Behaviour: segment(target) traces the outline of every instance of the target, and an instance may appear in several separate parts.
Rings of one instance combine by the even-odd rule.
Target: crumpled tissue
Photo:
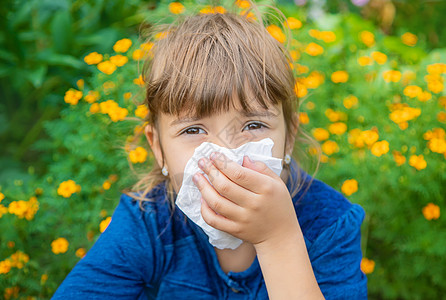
[[[270,138],[266,138],[259,141],[246,143],[235,149],[230,149],[208,142],[204,142],[196,148],[193,155],[187,163],[184,171],[182,185],[177,195],[175,203],[184,213],[189,218],[195,223],[202,228],[204,232],[208,235],[210,244],[220,249],[230,248],[234,249],[240,246],[243,241],[227,233],[212,227],[205,222],[201,214],[201,193],[192,180],[193,175],[198,172],[204,175],[207,180],[212,184],[207,175],[199,168],[198,163],[199,159],[203,157],[209,158],[210,154],[215,151],[223,154],[231,160],[236,162],[242,166],[244,154],[252,160],[264,162],[267,166],[279,176],[282,170],[282,159],[272,157],[272,148],[275,142]]]

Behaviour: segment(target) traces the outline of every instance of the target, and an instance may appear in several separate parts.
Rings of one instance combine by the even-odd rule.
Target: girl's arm
[[[212,159],[212,163],[207,162],[202,169],[211,178],[212,186],[201,173],[196,183],[202,195],[202,217],[210,226],[229,233],[243,240],[251,243],[255,246],[270,299],[324,299],[316,280],[310,262],[302,233],[300,229],[292,201],[287,188],[282,179],[278,176],[262,162],[251,162],[245,158],[242,166],[229,160],[223,155],[216,159]]]

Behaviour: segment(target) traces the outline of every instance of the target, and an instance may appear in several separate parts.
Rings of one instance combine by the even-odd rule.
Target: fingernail
[[[210,158],[210,159],[215,160],[217,156],[217,155],[215,152],[211,153]]]
[[[200,181],[200,176],[197,174],[195,174],[192,179],[193,179],[194,183],[198,186]]]
[[[251,159],[247,156],[245,156],[247,159],[249,163],[253,163]]]

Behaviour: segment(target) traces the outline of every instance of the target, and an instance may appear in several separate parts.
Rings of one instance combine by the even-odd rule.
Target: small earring
[[[166,166],[165,165],[162,169],[162,173],[165,177],[166,175],[167,177],[168,173]]]
[[[291,156],[288,154],[286,154],[284,158],[284,161],[286,164],[290,164],[291,160]]]

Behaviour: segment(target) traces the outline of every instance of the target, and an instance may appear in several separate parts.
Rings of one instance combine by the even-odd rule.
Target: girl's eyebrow
[[[255,112],[244,112],[242,113],[244,117],[277,117],[277,114],[275,114],[269,111],[261,111],[263,112],[257,111],[253,111]],[[202,118],[196,117],[187,117],[189,118],[184,118],[175,120],[170,123],[170,127],[171,126],[177,125],[183,123],[194,122],[201,119]]]

